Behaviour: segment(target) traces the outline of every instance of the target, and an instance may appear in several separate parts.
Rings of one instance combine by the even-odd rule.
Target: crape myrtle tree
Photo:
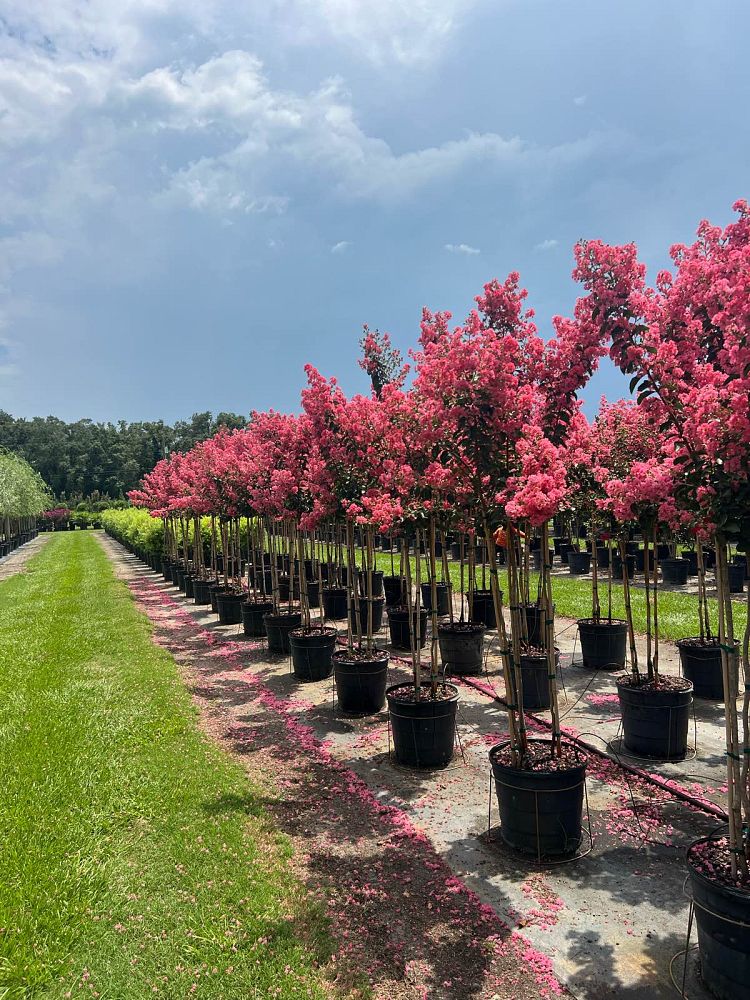
[[[719,628],[726,707],[729,850],[732,873],[747,884],[750,847],[746,833],[750,819],[750,632],[746,629],[741,646],[745,687],[741,715],[733,696],[732,665],[734,654],[733,615],[728,583],[728,549],[733,544],[747,552],[750,531],[750,214],[746,201],[735,203],[738,219],[723,229],[706,221],[700,224],[694,244],[671,247],[674,272],[660,271],[654,288],[646,285],[644,267],[633,244],[610,246],[598,241],[581,242],[576,248],[577,266],[574,274],[590,293],[585,300],[586,325],[611,339],[611,357],[631,379],[631,390],[647,410],[672,457],[675,506],[690,514],[702,533],[712,533],[716,551],[719,604]]]

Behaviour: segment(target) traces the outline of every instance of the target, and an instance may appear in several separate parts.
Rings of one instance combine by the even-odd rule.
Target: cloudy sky
[[[701,217],[728,222],[733,200],[750,195],[748,116],[750,6],[746,0],[628,0],[262,0],[0,0],[0,407],[18,415],[171,420],[205,409],[297,408],[303,363],[310,361],[354,392],[366,386],[355,360],[362,323],[388,331],[403,350],[415,344],[422,305],[464,316],[485,280],[519,269],[544,335],[552,315],[573,309],[572,244],[581,236],[637,242],[650,268],[664,265],[669,244],[689,239]],[[590,399],[623,393],[617,375],[605,368],[588,389]]]

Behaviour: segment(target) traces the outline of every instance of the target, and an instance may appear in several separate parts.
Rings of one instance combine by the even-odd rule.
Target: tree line
[[[0,446],[23,457],[42,477],[60,501],[68,502],[97,493],[118,499],[137,485],[159,460],[176,451],[187,451],[200,441],[210,438],[223,426],[233,429],[246,426],[247,418],[230,412],[221,412],[214,416],[208,411],[194,414],[190,420],[177,421],[173,426],[160,421],[106,423],[83,419],[70,424],[56,417],[17,418],[0,409]]]

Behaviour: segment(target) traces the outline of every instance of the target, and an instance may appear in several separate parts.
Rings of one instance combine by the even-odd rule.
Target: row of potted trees
[[[11,552],[37,535],[36,518],[51,504],[51,493],[41,477],[31,467],[26,461],[16,454],[0,449],[0,559]]]
[[[725,835],[695,844],[689,855],[704,976],[718,997],[747,997],[750,786],[750,635],[735,639],[729,573],[729,546],[743,548],[750,536],[750,347],[747,342],[750,218],[746,204],[738,202],[739,221],[722,230],[703,222],[693,246],[672,248],[675,274],[663,272],[649,289],[635,247],[582,241],[576,248],[575,276],[585,287],[572,318],[555,317],[553,339],[540,338],[516,275],[488,284],[464,323],[452,328],[449,314],[424,312],[411,378],[386,336],[365,330],[362,365],[372,377],[373,395],[349,397],[309,365],[300,416],[255,412],[247,430],[226,433],[159,464],[130,499],[163,521],[168,573],[175,565],[190,577],[195,600],[213,590],[222,620],[254,612],[273,648],[290,648],[299,674],[325,671],[333,662],[340,702],[378,676],[370,710],[380,709],[388,654],[374,643],[379,604],[375,532],[401,539],[401,565],[389,618],[407,622],[413,681],[386,691],[397,756],[403,763],[431,767],[451,759],[458,692],[441,669],[440,632],[448,625],[459,646],[479,634],[474,621],[475,567],[468,558],[469,609],[455,620],[448,586],[448,622],[441,625],[439,583],[450,532],[468,542],[469,556],[482,539],[507,696],[508,736],[490,751],[505,841],[517,849],[547,856],[574,852],[579,848],[586,758],[579,746],[563,740],[558,706],[550,522],[561,515],[586,523],[591,540],[592,614],[580,622],[582,642],[607,662],[625,663],[622,646],[630,647],[629,670],[617,681],[627,747],[648,756],[680,757],[682,726],[693,694],[690,679],[664,675],[659,666],[658,587],[661,531],[695,541],[700,633],[685,648],[719,655],[726,718],[729,825]],[[634,402],[604,406],[591,426],[581,413],[578,395],[606,351],[631,378]],[[641,532],[647,617],[645,663],[638,657],[630,605],[629,536]],[[550,708],[549,739],[530,738],[525,713],[533,676],[536,697]],[[719,628],[712,635],[705,574],[707,550],[715,557]],[[612,619],[612,572],[600,573],[604,561],[621,571],[627,620]],[[346,641],[339,651],[329,619],[346,619]],[[432,621],[429,659],[423,659],[427,604]],[[505,555],[505,594],[500,588],[498,552]],[[740,710],[736,698],[739,673],[746,688]]]

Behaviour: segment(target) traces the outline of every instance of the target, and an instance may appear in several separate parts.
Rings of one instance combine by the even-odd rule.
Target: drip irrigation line
[[[673,787],[666,780],[619,759],[615,759],[607,753],[590,744],[578,737],[566,733],[567,738],[582,748],[591,752],[604,759],[614,762],[625,771],[644,780],[670,794],[676,798],[689,804],[700,811],[716,817],[726,822],[728,818],[726,812],[717,805],[702,800],[681,789]],[[487,692],[468,677],[461,677],[462,681],[474,689],[486,696]],[[546,729],[551,731],[551,723],[529,711],[529,716]],[[492,699],[507,708],[507,702],[496,693]]]

